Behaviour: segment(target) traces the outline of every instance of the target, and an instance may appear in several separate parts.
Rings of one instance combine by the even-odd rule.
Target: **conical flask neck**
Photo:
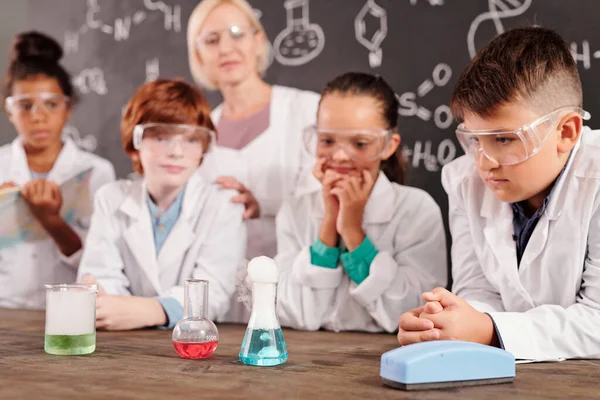
[[[276,299],[277,283],[253,283],[253,293],[252,291],[253,302],[252,311],[248,327],[252,329],[278,329],[280,326],[276,314]]]

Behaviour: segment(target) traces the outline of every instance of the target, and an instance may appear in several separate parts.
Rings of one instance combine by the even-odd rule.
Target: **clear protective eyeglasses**
[[[60,94],[49,92],[40,92],[36,93],[24,94],[10,96],[5,99],[5,109],[10,113],[25,116],[33,115],[37,111],[41,111],[47,114],[51,114],[66,110],[68,108],[70,101],[70,97]]]
[[[228,28],[217,30],[200,33],[196,38],[196,45],[198,50],[214,48],[218,47],[224,34],[229,34],[230,39],[234,42],[239,43],[253,34],[257,32],[256,28],[249,26],[243,26],[233,25]]]
[[[166,153],[170,153],[177,149],[179,149],[188,155],[196,157],[201,157],[210,151],[215,141],[216,136],[215,132],[202,126],[182,124],[154,123],[136,124],[133,134],[133,145],[136,150],[147,149],[155,152]]]
[[[557,109],[543,116],[538,119],[515,130],[506,130],[502,129],[492,130],[467,130],[462,122],[456,129],[457,138],[462,148],[468,156],[477,161],[484,155],[490,160],[499,165],[514,165],[525,161],[540,151],[561,118],[569,112],[578,112],[584,120],[590,119],[590,114],[579,107],[570,106]]]
[[[383,156],[389,145],[392,133],[392,130],[368,129],[329,129],[312,125],[305,128],[303,134],[303,138],[306,150],[312,155],[318,158],[322,157],[331,158],[338,149],[342,148],[347,156],[353,160],[364,161],[373,161]]]

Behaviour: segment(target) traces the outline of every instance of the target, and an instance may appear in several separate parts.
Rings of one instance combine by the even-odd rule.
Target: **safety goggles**
[[[390,141],[392,131],[388,130],[353,129],[349,130],[338,130],[322,128],[314,125],[304,128],[303,137],[306,150],[315,157],[322,157],[331,158],[339,149],[343,149],[344,153],[350,158],[355,160],[372,161],[381,157],[386,151]]]
[[[37,93],[16,95],[7,97],[5,101],[5,108],[9,113],[23,115],[32,115],[37,111],[41,111],[47,114],[51,114],[66,110],[69,106],[70,98],[60,94],[48,92],[41,92]]]
[[[224,35],[229,35],[230,39],[235,43],[239,43],[258,31],[256,28],[249,26],[243,26],[233,25],[228,28],[205,32],[199,34],[196,39],[196,45],[199,51],[206,48],[214,48],[218,47]]]
[[[540,151],[546,141],[553,131],[560,118],[570,112],[578,112],[584,120],[590,119],[590,114],[579,107],[570,106],[558,109],[543,116],[531,123],[514,130],[469,130],[464,127],[464,123],[460,124],[456,130],[457,139],[467,155],[478,162],[483,154],[490,160],[499,165],[514,165],[525,161]]]
[[[134,148],[138,150],[147,149],[154,152],[171,153],[180,150],[191,156],[196,156],[200,157],[210,151],[216,136],[214,132],[201,126],[180,124],[154,123],[136,124],[133,134],[133,142]]]

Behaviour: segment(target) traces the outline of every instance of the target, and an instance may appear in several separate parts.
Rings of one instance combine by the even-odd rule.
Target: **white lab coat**
[[[44,284],[63,283],[72,283],[75,279],[82,251],[81,249],[68,257],[63,255],[49,234],[46,240],[26,242],[0,250],[0,307],[23,308],[45,308],[45,293]],[[110,162],[98,156],[79,149],[70,139],[66,139],[64,145],[47,178],[59,185],[92,167],[93,169],[89,184],[90,197],[94,194],[99,187],[115,179],[114,168]],[[32,179],[21,140],[17,138],[12,143],[0,147],[0,184],[12,180],[20,187]],[[91,215],[77,215],[70,226],[80,237],[84,245]]]
[[[212,183],[218,176],[233,176],[251,191],[260,205],[260,218],[247,221],[248,233],[247,260],[263,255],[273,257],[276,253],[275,218],[284,198],[294,193],[297,181],[303,166],[313,162],[304,148],[302,133],[305,127],[315,123],[320,96],[313,92],[275,85],[272,89],[269,127],[244,148],[239,150],[217,147],[207,155],[200,169],[205,177]],[[232,299],[231,312],[225,317],[224,322],[247,322],[250,314],[243,304],[238,302],[238,293]],[[218,105],[211,114],[211,118],[216,125],[222,114],[222,105]]]
[[[234,289],[236,271],[244,256],[246,241],[246,229],[242,219],[243,205],[230,203],[235,191],[219,189],[216,184],[209,184],[196,172],[188,181],[183,199],[181,213],[157,256],[155,248],[151,216],[147,203],[147,192],[143,179],[132,181],[118,181],[105,186],[97,193],[92,221],[78,276],[79,281],[87,274],[93,275],[108,294],[151,297],[158,296],[175,298],[183,307],[183,284],[186,279],[204,279],[209,281],[209,300],[208,317],[213,320],[227,313]]]
[[[440,208],[428,193],[422,190],[390,182],[381,171],[366,205],[363,221],[363,229],[379,252],[371,263],[369,276],[359,285],[350,280],[340,260],[335,270],[312,265],[310,258],[310,246],[317,240],[324,215],[324,202],[322,196],[321,184],[312,176],[306,178],[307,186],[292,199],[285,202],[277,218],[278,253],[276,260],[280,273],[277,302],[278,316],[282,325],[298,329],[315,330],[322,328],[335,331],[354,330],[373,332],[387,331],[392,332],[398,329],[398,322],[401,314],[422,304],[421,293],[437,286],[445,286],[447,282],[447,267],[445,234]]]
[[[276,253],[275,218],[284,198],[294,192],[301,168],[310,158],[304,149],[302,138],[303,129],[307,126],[315,123],[320,96],[313,92],[273,85],[270,107],[270,120],[269,127],[244,148],[239,150],[217,147],[212,154],[207,155],[200,169],[210,182],[220,176],[233,176],[250,189],[260,205],[261,219],[248,221],[248,241],[247,259],[262,255],[273,257]],[[222,104],[211,113],[211,118],[216,125],[222,114]]]
[[[513,240],[513,214],[510,204],[499,201],[479,177],[472,161],[463,156],[445,166],[442,173],[442,183],[449,196],[449,215],[452,238],[453,291],[480,311],[490,313],[496,324],[505,348],[518,359],[542,361],[564,358],[600,358],[600,157],[600,132],[584,128],[581,139],[573,151],[561,179],[557,182],[551,198],[528,243],[519,266],[517,266],[516,246]]]

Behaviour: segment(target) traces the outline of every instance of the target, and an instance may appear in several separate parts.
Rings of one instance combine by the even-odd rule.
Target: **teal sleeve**
[[[311,264],[321,267],[333,269],[337,268],[337,266],[340,254],[340,250],[338,248],[328,247],[318,239],[310,248]]]
[[[352,281],[354,281],[357,285],[361,283],[369,276],[371,263],[378,253],[378,251],[368,237],[365,236],[364,240],[357,248],[350,252],[345,251],[341,254],[340,258],[345,269]]]

